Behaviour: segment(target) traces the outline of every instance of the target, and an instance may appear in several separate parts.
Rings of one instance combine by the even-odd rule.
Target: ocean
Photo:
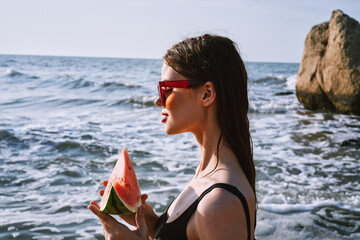
[[[142,192],[149,195],[148,201],[159,215],[192,177],[198,164],[200,154],[196,140],[192,134],[167,135],[161,122],[161,109],[153,104],[157,94],[157,83],[160,79],[162,61],[158,59],[134,59],[0,55],[0,239],[103,239],[101,226],[97,218],[86,208],[91,200],[100,200],[101,181],[108,178],[122,148],[126,145],[138,178]],[[360,116],[315,112],[304,109],[294,94],[299,63],[273,63],[247,62],[246,66],[249,74],[250,124],[257,175],[256,183],[258,203],[256,239],[360,239]]]

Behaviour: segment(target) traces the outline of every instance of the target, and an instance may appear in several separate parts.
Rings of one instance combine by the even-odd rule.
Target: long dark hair
[[[205,82],[210,81],[214,84],[217,100],[217,121],[221,131],[218,148],[222,137],[224,143],[234,152],[255,194],[255,169],[253,160],[252,145],[247,114],[249,109],[247,82],[248,78],[246,69],[243,61],[239,53],[237,45],[227,37],[206,34],[202,36],[192,38],[188,38],[183,41],[176,44],[169,49],[163,58],[164,62],[171,67],[178,73],[191,79],[201,80]]]

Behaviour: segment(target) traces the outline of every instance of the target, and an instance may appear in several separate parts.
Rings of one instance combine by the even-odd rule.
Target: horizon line
[[[60,57],[79,58],[102,58],[107,59],[105,58],[114,59],[135,59],[142,60],[140,59],[147,60],[161,60],[161,58],[145,57],[123,57],[103,56],[91,56],[71,55],[61,55],[41,54],[21,54],[17,53],[13,54],[5,53],[0,53],[0,56],[25,56],[44,57]],[[283,63],[300,64],[300,62],[278,61],[255,60],[246,60],[246,62],[243,58],[244,62],[264,63]]]

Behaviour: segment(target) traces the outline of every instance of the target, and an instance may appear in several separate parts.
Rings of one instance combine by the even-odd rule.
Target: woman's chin
[[[165,131],[168,135],[172,135],[177,134],[180,132],[168,125],[165,125]]]
[[[169,135],[173,135],[178,133],[173,131],[170,129],[165,129],[165,132]]]

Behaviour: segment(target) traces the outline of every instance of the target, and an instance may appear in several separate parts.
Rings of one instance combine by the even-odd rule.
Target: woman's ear
[[[214,86],[212,82],[208,81],[202,87],[201,95],[202,99],[202,104],[204,107],[208,107],[209,106],[214,102],[215,102],[216,96],[216,94]]]

